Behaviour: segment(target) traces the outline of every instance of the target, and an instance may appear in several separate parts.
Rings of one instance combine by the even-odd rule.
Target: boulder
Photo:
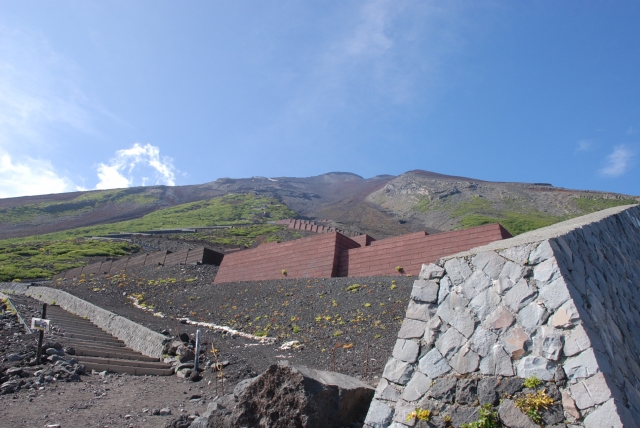
[[[256,378],[242,391],[231,417],[232,426],[259,426],[276,428],[293,427],[319,428],[324,427],[344,427],[356,422],[363,422],[375,391],[373,387],[353,377],[333,372],[322,371],[300,366],[294,366],[285,361],[269,367],[266,372]]]
[[[182,345],[177,348],[176,355],[181,364],[189,361],[193,361],[195,359],[195,355],[190,349],[183,345]]]

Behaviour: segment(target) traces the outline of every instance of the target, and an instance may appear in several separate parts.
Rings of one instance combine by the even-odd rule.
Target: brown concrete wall
[[[261,245],[256,248],[225,255],[215,279],[214,283],[220,283],[240,281],[262,280],[286,278],[316,278],[331,277],[337,274],[340,254],[350,248],[354,248],[360,245],[343,235],[335,232],[281,243],[269,243]],[[282,272],[283,268],[287,273],[286,277]]]
[[[403,274],[418,275],[423,263],[430,263],[444,256],[471,249],[471,248],[509,237],[509,233],[497,223],[463,230],[427,235],[425,231],[372,242],[370,246],[351,249],[343,253],[340,262],[339,276],[348,276],[353,277],[379,275],[398,275]],[[396,271],[397,266],[404,268],[401,272]]]

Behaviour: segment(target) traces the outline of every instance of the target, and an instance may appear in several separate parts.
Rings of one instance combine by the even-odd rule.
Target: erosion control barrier
[[[59,305],[62,309],[89,320],[102,329],[123,341],[128,347],[149,357],[161,358],[163,346],[168,339],[164,336],[150,329],[74,296],[64,291],[42,286],[27,286],[22,284],[0,283],[0,291],[7,293],[24,294],[48,304]]]
[[[127,270],[144,266],[156,266],[160,265],[167,266],[183,264],[214,264],[219,265],[225,255],[204,247],[192,248],[173,253],[169,251],[165,251],[141,254],[136,256],[126,257],[113,261],[98,262],[82,267],[67,270],[53,276],[54,281],[65,279],[79,278],[81,275],[110,274],[116,274]]]
[[[637,427],[640,420],[640,207],[634,205],[608,209],[454,255],[424,266],[413,288],[405,318],[365,421],[366,427],[415,426],[419,417],[429,411],[429,422],[435,426],[459,425],[479,420],[479,405],[490,404],[505,426],[549,426],[562,423],[590,428],[615,427]],[[547,408],[528,414],[523,404],[523,378],[533,382],[533,377],[540,380],[536,393],[542,390],[554,401]],[[541,419],[535,423],[530,417],[536,413]]]
[[[350,238],[340,233],[336,232],[279,243],[274,242],[263,244],[253,249],[225,255],[214,281],[217,284],[227,282],[292,278],[356,277],[380,275],[417,275],[423,263],[437,260],[438,258],[512,236],[500,224],[491,224],[463,230],[429,235],[423,231],[376,241],[365,235],[355,238]]]

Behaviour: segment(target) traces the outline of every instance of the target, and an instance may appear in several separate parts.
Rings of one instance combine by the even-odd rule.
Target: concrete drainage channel
[[[140,344],[140,334],[159,335],[145,327],[138,325],[133,326],[131,321],[127,320],[128,328],[128,335],[124,339],[145,348],[152,346],[154,352],[150,352],[153,356],[146,355],[130,347],[122,340],[99,327],[100,322],[104,317],[97,317],[97,324],[91,321],[88,316],[83,317],[72,313],[57,305],[47,305],[47,319],[51,319],[52,327],[56,327],[55,338],[64,348],[73,348],[75,352],[74,358],[84,365],[88,370],[105,371],[138,375],[148,375],[169,376],[174,373],[171,365],[161,362],[159,357],[152,354],[161,353],[162,342],[154,339],[152,343]],[[94,309],[109,315],[106,319],[121,318],[74,296],[59,296],[73,300],[69,303],[82,306],[82,312]],[[30,294],[28,288],[7,290],[7,286],[1,287],[11,293],[10,298],[16,303],[26,302],[28,298],[22,294]],[[41,291],[47,287],[36,287]],[[107,324],[107,329],[111,326]]]

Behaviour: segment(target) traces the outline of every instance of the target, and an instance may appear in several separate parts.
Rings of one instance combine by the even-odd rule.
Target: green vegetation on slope
[[[141,205],[145,205],[152,204],[158,201],[160,192],[157,189],[137,187],[128,189],[97,191],[86,193],[68,201],[31,204],[10,208],[0,209],[0,223],[21,223],[31,221],[40,218],[44,218],[73,216],[90,211],[100,206],[108,204],[116,204],[131,203]]]
[[[249,194],[241,195],[227,195],[217,198],[184,204],[156,211],[137,219],[115,223],[72,229],[65,231],[35,236],[5,240],[7,242],[51,241],[71,238],[106,235],[110,233],[127,232],[137,232],[162,229],[220,225],[229,225],[247,223],[261,223],[267,220],[274,220],[295,217],[296,213],[275,199],[257,196]]]
[[[286,226],[266,224],[256,225],[246,226],[229,229],[217,229],[187,234],[182,234],[172,235],[172,237],[188,240],[198,240],[205,241],[211,244],[226,245],[234,245],[251,247],[258,241],[262,243],[277,241],[282,241],[284,237],[284,233],[287,229]],[[288,236],[297,238],[302,237],[297,233],[289,230]]]
[[[425,213],[431,211],[446,211],[452,218],[460,218],[459,224],[462,229],[493,223],[499,223],[509,231],[514,236],[526,232],[551,225],[571,218],[612,207],[624,205],[637,204],[638,200],[629,198],[623,199],[612,199],[600,197],[588,197],[582,196],[574,198],[575,213],[563,216],[552,215],[541,211],[518,209],[519,205],[518,200],[505,200],[498,203],[477,196],[471,199],[455,204],[447,200],[439,200],[431,201],[427,198],[417,203],[413,209]]]
[[[540,212],[519,213],[517,212],[503,212],[500,217],[493,217],[476,214],[470,214],[464,217],[460,220],[460,224],[463,229],[493,223],[499,223],[513,235],[518,235],[529,231],[548,226],[566,219],[566,217],[561,217],[553,216]]]
[[[514,236],[520,234],[556,223],[564,220],[568,217],[559,216],[555,216],[539,211],[517,211],[507,210],[501,211],[497,209],[491,201],[479,197],[475,197],[471,200],[467,201],[461,203],[451,211],[452,216],[457,217],[461,217],[459,223],[462,228],[467,228],[494,223],[499,223]],[[505,205],[512,207],[516,202],[510,200],[505,202]]]
[[[574,199],[575,205],[581,210],[583,214],[594,212],[613,207],[625,205],[637,204],[640,202],[635,199],[613,199],[598,197],[593,198],[585,197],[579,197]]]
[[[10,243],[0,241],[0,281],[11,281],[15,279],[21,279],[50,278],[58,272],[83,265],[88,257],[119,257],[127,255],[140,249],[139,247],[126,242],[85,239],[68,240],[49,242],[17,243]]]
[[[296,216],[295,212],[274,199],[248,195],[229,195],[204,201],[189,203],[156,211],[138,219],[116,223],[74,229],[49,234],[4,240],[0,240],[0,281],[9,281],[15,279],[49,278],[60,271],[85,264],[87,257],[102,256],[120,257],[135,251],[138,247],[129,243],[80,239],[84,237],[104,235],[116,232],[135,232],[158,229],[177,228],[186,228],[196,226],[229,225],[245,223],[260,223],[266,220],[274,220]],[[255,226],[211,231],[210,235],[218,235],[219,242],[211,238],[209,242],[218,242],[223,244],[251,245],[256,238],[260,237],[264,240],[277,239],[275,235],[284,228],[276,225],[256,224]],[[185,235],[185,239],[198,239],[197,234]]]
[[[526,232],[553,224],[567,219],[567,216],[556,216],[535,210],[515,210],[519,203],[515,200],[503,200],[500,204],[505,208],[501,209],[495,206],[499,204],[477,196],[471,199],[455,204],[449,201],[430,201],[426,199],[418,203],[414,208],[419,211],[426,212],[439,210],[446,211],[452,218],[459,218],[459,226],[464,229],[498,222],[514,236]]]

